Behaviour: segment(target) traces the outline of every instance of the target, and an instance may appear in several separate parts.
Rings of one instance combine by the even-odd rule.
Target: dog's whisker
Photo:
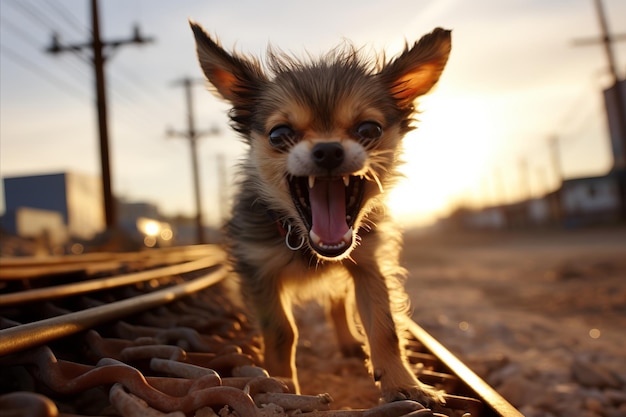
[[[384,192],[384,188],[380,180],[380,179],[375,170],[373,170],[371,164],[368,170],[365,174],[361,175],[365,180],[375,182],[377,185],[381,194],[385,193]]]
[[[372,172],[372,175],[379,188],[379,191],[382,193],[380,194],[384,193],[384,188],[378,176],[375,172]]]

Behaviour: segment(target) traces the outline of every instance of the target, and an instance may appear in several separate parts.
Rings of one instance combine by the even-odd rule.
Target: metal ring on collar
[[[288,248],[293,251],[295,251],[301,249],[304,245],[305,241],[305,237],[303,236],[301,237],[301,241],[299,245],[297,246],[292,246],[290,242],[290,238],[292,230],[292,226],[289,222],[287,225],[287,232],[285,236],[285,243]]]

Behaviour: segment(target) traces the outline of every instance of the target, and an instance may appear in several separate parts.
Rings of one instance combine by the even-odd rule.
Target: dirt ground
[[[494,387],[526,416],[589,416],[626,417],[626,228],[478,234],[406,232],[403,264],[411,272],[405,287],[412,301],[413,318]],[[339,358],[332,335],[319,320],[307,320],[309,329],[301,335],[298,361],[303,370],[300,376],[303,390],[310,393],[329,392],[335,399],[334,407],[370,407],[376,404],[377,392],[359,361]]]

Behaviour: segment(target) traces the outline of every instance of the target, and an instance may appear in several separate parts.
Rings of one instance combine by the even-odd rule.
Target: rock
[[[618,408],[613,408],[606,410],[604,410],[604,413],[605,417],[622,417],[626,416],[626,403]]]
[[[609,370],[597,363],[593,363],[586,359],[579,356],[574,359],[571,369],[574,379],[582,385],[587,387],[606,388],[619,388],[621,384],[615,375]]]
[[[495,353],[476,355],[469,355],[465,357],[465,362],[475,373],[484,378],[502,368],[510,363],[509,357],[501,353],[495,352]]]
[[[498,386],[502,384],[507,380],[512,377],[522,374],[522,369],[519,363],[508,363],[500,368],[494,371],[487,377],[487,381],[490,385],[494,386]]]
[[[626,405],[626,390],[621,390],[609,389],[604,392],[605,398],[615,406],[624,405]]]
[[[602,412],[605,408],[601,401],[595,398],[588,398],[584,400],[584,405],[586,409],[597,414],[602,414]]]
[[[520,375],[515,375],[505,380],[498,388],[497,391],[514,406],[518,408],[524,405],[531,404],[533,403],[534,399],[538,397],[541,391],[539,386],[535,383]]]
[[[552,413],[548,412],[544,410],[538,409],[536,407],[528,406],[524,406],[520,408],[519,409],[519,410],[522,415],[526,417],[557,417]]]

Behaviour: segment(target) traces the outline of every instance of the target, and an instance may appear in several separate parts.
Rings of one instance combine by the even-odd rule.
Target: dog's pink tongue
[[[312,230],[321,240],[324,244],[329,245],[337,244],[343,241],[343,237],[349,230],[346,221],[345,192],[345,186],[342,179],[324,180],[318,179],[315,183],[313,188],[309,190],[309,196],[312,213]]]

